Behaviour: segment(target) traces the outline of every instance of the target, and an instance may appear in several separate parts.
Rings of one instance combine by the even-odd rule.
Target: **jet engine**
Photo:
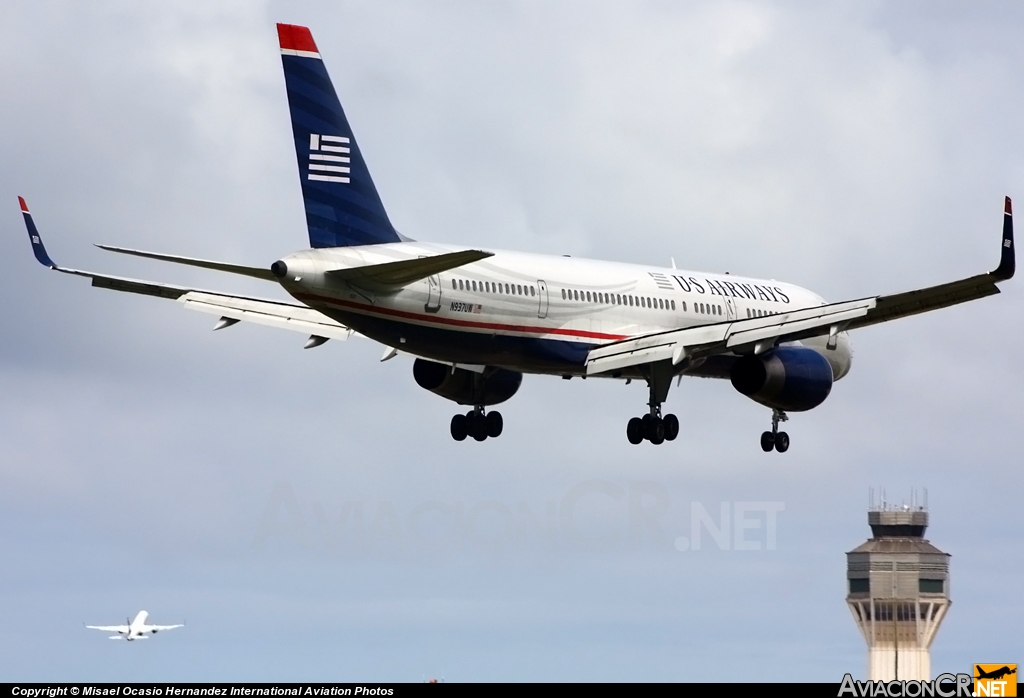
[[[478,405],[487,406],[501,403],[512,397],[518,390],[522,381],[523,373],[497,368],[487,368],[484,373],[480,373],[447,365],[416,358],[413,368],[414,377],[418,385],[445,398],[464,405]]]
[[[768,407],[786,411],[806,411],[819,405],[829,396],[833,382],[833,372],[830,363],[823,355],[812,349],[786,346],[775,348],[763,354],[744,356],[733,365],[730,376],[732,384],[739,392]]]

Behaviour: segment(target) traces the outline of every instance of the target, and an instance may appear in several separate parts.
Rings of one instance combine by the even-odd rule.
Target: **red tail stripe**
[[[1009,196],[1005,197],[1005,213],[1013,215],[1012,214],[1011,204],[1011,200]]]
[[[277,26],[279,36],[280,48],[289,50],[304,51],[319,53],[309,29],[303,26],[284,24],[279,23]]]
[[[24,213],[29,213],[29,210],[26,202],[24,198],[20,196],[18,197],[21,209]]]

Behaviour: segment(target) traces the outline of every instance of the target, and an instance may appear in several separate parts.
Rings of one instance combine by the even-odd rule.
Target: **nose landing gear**
[[[779,423],[788,421],[788,417],[784,411],[775,409],[772,415],[772,430],[763,432],[760,440],[761,446],[763,451],[768,452],[775,450],[781,453],[786,452],[790,445],[790,438],[786,432],[778,430]]]
[[[483,406],[477,406],[465,415],[459,414],[454,415],[451,421],[450,430],[452,438],[457,441],[464,441],[468,435],[480,443],[489,437],[496,438],[503,432],[503,419],[500,412],[494,411],[485,414]]]

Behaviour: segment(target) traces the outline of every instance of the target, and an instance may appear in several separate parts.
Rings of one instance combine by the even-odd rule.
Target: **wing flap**
[[[466,250],[457,252],[448,253],[413,259],[332,270],[326,273],[332,277],[345,280],[352,284],[376,291],[385,291],[400,288],[438,273],[442,272],[491,257],[493,253],[477,250]]]
[[[875,304],[875,299],[864,299],[792,311],[778,315],[752,318],[659,333],[621,341],[594,349],[587,356],[587,371],[589,375],[665,360],[671,360],[676,365],[686,356],[702,353],[719,353],[765,342],[788,341],[798,336],[804,337],[829,333],[833,328],[865,315]]]
[[[198,291],[190,291],[178,299],[188,309],[238,320],[250,322],[323,337],[344,340],[354,333],[351,329],[310,308],[286,303],[222,295]]]

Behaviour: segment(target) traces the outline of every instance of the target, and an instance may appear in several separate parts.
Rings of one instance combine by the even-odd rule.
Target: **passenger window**
[[[591,300],[591,296],[590,292],[586,292],[586,300],[589,302]]]
[[[455,279],[452,279],[452,282],[453,290],[457,290],[457,284]]]
[[[535,296],[535,287],[531,286],[530,287],[530,293],[531,297],[534,296]]]
[[[567,299],[566,298],[566,290],[563,288],[561,292],[563,300]]]
[[[632,306],[634,305],[634,297],[630,296],[628,296],[629,301],[629,305]]]

